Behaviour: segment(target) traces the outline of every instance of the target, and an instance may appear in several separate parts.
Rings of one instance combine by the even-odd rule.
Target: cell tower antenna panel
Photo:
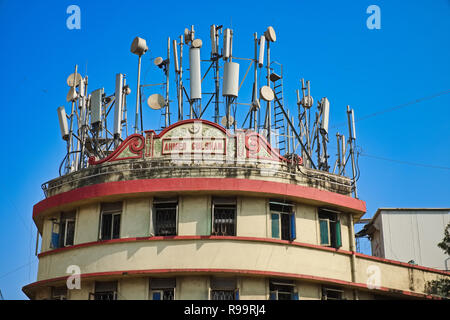
[[[174,62],[175,70],[178,74],[179,71],[179,67],[178,54],[178,45],[176,40],[174,38],[173,43],[173,48]]]
[[[329,109],[330,103],[329,105],[329,101],[326,97],[324,98],[323,98],[321,102],[322,120],[320,126],[321,132],[325,134],[328,134],[329,114]]]
[[[69,138],[69,132],[67,118],[64,105],[57,108],[57,109],[60,127],[62,139],[67,141]]]
[[[115,103],[114,124],[114,134],[118,136],[120,138],[121,134],[122,124],[123,92],[123,75],[119,73],[120,74],[116,74],[115,95]]]
[[[231,57],[232,54],[231,49],[231,29],[227,28],[226,30],[225,28],[223,39],[223,59],[226,60]]]
[[[211,25],[210,28],[210,34],[211,42],[212,52],[213,54],[217,54],[217,50],[216,33],[216,27],[215,25]]]
[[[196,100],[201,99],[202,95],[201,86],[201,69],[200,52],[200,48],[191,47],[189,51],[190,73],[190,100]]]
[[[91,125],[101,122],[102,118],[102,100],[104,92],[104,88],[101,88],[96,90],[91,93]]]

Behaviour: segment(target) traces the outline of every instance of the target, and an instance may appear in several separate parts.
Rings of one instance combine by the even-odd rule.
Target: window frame
[[[122,221],[121,216],[123,212],[123,203],[124,202],[120,201],[115,203],[121,203],[120,211],[119,209],[108,210],[104,210],[102,205],[111,204],[109,203],[102,203],[100,207],[100,213],[99,234],[99,240],[104,241],[116,239],[121,239],[121,235]],[[111,219],[110,236],[108,239],[104,239],[103,229],[104,217],[106,215],[111,215]],[[114,236],[114,223],[115,219],[113,219],[117,216],[119,216],[118,237],[116,238]]]
[[[216,198],[212,197],[211,206],[211,235],[216,236],[237,236],[237,213],[238,209],[237,204],[237,198]],[[219,205],[223,209],[230,209],[234,210],[233,218],[232,216],[231,221],[233,226],[233,230],[232,230],[231,234],[221,234],[217,231],[215,231],[216,211]]]
[[[288,202],[284,202],[276,200],[269,200],[269,208],[271,227],[271,238],[283,240],[293,242],[296,238],[296,215],[295,204]],[[287,239],[283,239],[283,228],[284,224],[283,221],[283,217],[285,217],[288,216],[287,221],[288,225],[287,230],[288,228],[288,235]],[[277,229],[278,227],[278,236],[274,236],[274,225],[273,227],[274,220],[273,218],[274,214],[278,216],[277,220],[278,224]],[[280,206],[281,211],[272,207],[274,206]]]
[[[162,199],[164,198],[154,198],[152,202],[152,226],[153,232],[152,232],[154,236],[177,236],[179,231],[179,226],[178,228],[179,220],[179,202],[178,198]],[[156,206],[161,205],[165,205],[163,204],[171,205],[175,205],[175,234],[165,235],[159,234],[157,231],[157,210],[160,209],[166,209],[164,210],[170,209],[172,208],[156,208]]]
[[[319,208],[318,211],[319,231],[320,245],[326,246],[338,249],[342,247],[342,240],[341,221],[340,216],[341,212],[325,208]],[[322,243],[322,238],[321,221],[327,221],[327,229],[328,243]]]

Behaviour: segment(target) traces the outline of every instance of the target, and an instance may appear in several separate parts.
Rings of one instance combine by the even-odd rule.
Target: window
[[[100,235],[100,240],[107,240],[120,238],[120,224],[122,209],[122,202],[117,202],[113,203],[103,203],[101,209]]]
[[[53,249],[74,245],[75,223],[75,212],[62,212],[59,219],[52,219],[52,229],[51,244],[51,248],[55,248]]]
[[[67,298],[67,288],[66,286],[62,286],[60,287],[52,287],[52,300],[66,300]]]
[[[174,278],[156,278],[150,280],[150,284],[151,294],[150,296],[152,300],[174,300],[175,295],[176,279]]]
[[[106,282],[95,282],[95,292],[89,294],[89,299],[92,300],[117,300],[117,281],[110,281]]]
[[[279,238],[279,239],[292,241],[296,239],[296,229],[295,218],[294,205],[292,204],[274,200],[269,201],[271,216],[272,234],[272,238]]]
[[[270,279],[269,284],[270,300],[298,300],[298,294],[295,290],[295,285],[293,281],[292,280],[276,279]]]
[[[210,296],[210,300],[239,300],[239,289],[237,289],[237,282],[235,278],[219,278],[213,277],[210,281],[210,289],[211,287]]]
[[[155,198],[153,202],[153,221],[155,233],[156,236],[170,236],[177,235],[177,219],[178,203],[177,199],[161,199]]]
[[[212,211],[212,235],[229,236],[236,236],[236,199],[232,198],[213,198]]]
[[[319,215],[320,237],[320,241],[321,245],[332,246],[330,247],[338,248],[342,246],[341,233],[341,227],[340,222],[338,219],[338,212],[327,209],[319,209]]]
[[[343,300],[343,290],[333,287],[322,287],[322,300]]]

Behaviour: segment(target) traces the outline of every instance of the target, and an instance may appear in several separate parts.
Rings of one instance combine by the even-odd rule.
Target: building
[[[44,184],[45,198],[34,206],[33,219],[42,238],[37,281],[24,287],[23,291],[31,299],[298,299],[345,299],[426,298],[425,286],[427,281],[450,276],[449,272],[357,253],[355,249],[354,223],[362,217],[366,210],[365,202],[353,197],[351,179],[302,166],[300,161],[285,159],[261,136],[253,130],[236,130],[232,133],[216,123],[192,119],[175,122],[158,134],[152,130],[128,136],[112,153],[102,159],[91,157],[87,167],[61,176]],[[73,264],[81,269],[81,289],[68,290],[66,283]]]
[[[450,264],[450,259],[437,244],[443,240],[445,228],[450,221],[450,208],[379,208],[371,220],[358,235],[368,235],[370,239],[371,243],[372,254],[377,257],[405,262],[442,270],[449,270]]]

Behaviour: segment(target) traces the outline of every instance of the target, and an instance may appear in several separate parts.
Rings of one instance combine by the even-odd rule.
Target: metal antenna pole
[[[166,102],[165,123],[165,127],[168,127],[170,124],[170,115],[169,96],[169,69],[170,49],[170,37],[168,37],[167,48],[167,62],[165,65],[166,85]]]
[[[349,129],[349,140],[348,140],[350,147],[350,153],[352,164],[352,171],[353,189],[354,195],[356,199],[358,197],[357,193],[356,180],[356,166],[354,156],[354,143],[356,136],[354,130],[355,132],[354,119],[354,114],[353,109],[352,111],[348,105],[347,108],[348,123]]]
[[[219,73],[219,59],[218,48],[219,38],[217,28],[214,36],[216,40],[216,48],[214,48],[212,55],[215,60],[214,62],[215,80],[215,123],[219,123],[220,114],[219,105],[220,86]]]
[[[180,55],[179,74],[179,110],[178,121],[183,120],[183,78],[182,80],[183,72],[182,62],[183,60],[183,51],[184,41],[184,37],[182,34],[180,37]]]
[[[134,134],[138,133],[138,126],[139,116],[140,98],[140,82],[141,64],[141,55],[139,55],[138,62],[138,72],[137,83],[136,100],[136,104],[135,123]]]
[[[254,34],[254,40],[255,44],[254,51],[255,49],[254,66],[254,76],[253,93],[252,102],[254,102],[258,99],[257,96],[257,79],[258,59],[258,39],[256,31]],[[250,123],[250,128],[253,125],[254,130],[257,131],[257,113],[258,111],[255,105],[252,106],[253,110],[253,120],[254,124]]]
[[[268,131],[267,132],[267,140],[271,145],[271,106],[270,101],[267,101],[266,108],[266,112],[265,127]],[[270,87],[270,41],[267,41],[267,64],[266,68],[267,72],[267,86]]]

